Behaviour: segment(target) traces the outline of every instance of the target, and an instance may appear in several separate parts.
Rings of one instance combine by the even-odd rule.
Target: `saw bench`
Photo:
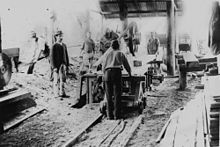
[[[179,89],[184,91],[187,86],[187,72],[204,71],[210,63],[211,64],[217,65],[217,57],[196,58],[194,54],[191,52],[186,52],[181,55],[177,55],[175,56],[178,64],[179,76]]]
[[[141,114],[146,105],[144,94],[145,90],[145,83],[146,79],[145,76],[134,76],[130,77],[126,74],[123,74],[122,77],[122,103],[123,107],[133,107],[138,108],[138,112]],[[89,74],[86,74],[81,77],[80,90],[80,98],[82,97],[83,91],[83,84],[86,84],[86,103],[89,104],[94,102],[94,99],[92,95],[94,88],[95,80],[96,80],[98,76],[103,76],[101,75],[91,73],[87,73]]]

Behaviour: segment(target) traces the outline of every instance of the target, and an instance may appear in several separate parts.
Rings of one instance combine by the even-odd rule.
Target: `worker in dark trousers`
[[[119,44],[118,40],[113,40],[112,43],[111,48],[106,52],[104,60],[103,59],[102,69],[104,73],[104,75],[103,79],[105,83],[105,87],[107,100],[107,115],[108,119],[120,119],[121,111],[120,106],[121,108],[121,81],[123,65],[126,70],[128,73],[130,77],[131,75],[131,70],[130,66],[126,57],[119,49]],[[113,100],[113,95],[114,97],[114,103]]]
[[[52,48],[50,56],[50,63],[53,70],[53,86],[54,96],[56,97],[60,96],[61,97],[66,97],[66,95],[64,89],[64,85],[66,77],[65,73],[68,72],[69,60],[66,44],[65,45],[62,41],[63,39],[63,35],[62,31],[57,31],[55,35],[55,39],[56,41]]]

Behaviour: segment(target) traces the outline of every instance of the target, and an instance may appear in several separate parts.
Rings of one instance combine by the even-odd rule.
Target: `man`
[[[40,55],[41,51],[45,50],[44,49],[45,41],[41,38],[37,37],[37,36],[36,32],[32,31],[31,32],[31,48],[33,52],[31,62],[36,62],[38,59]]]
[[[64,89],[65,76],[65,72],[68,72],[69,61],[67,49],[66,45],[62,42],[63,40],[63,35],[62,31],[57,31],[55,34],[55,43],[52,48],[51,51],[50,57],[50,61],[53,73],[53,86],[54,96],[57,97],[59,96],[64,97],[66,96]]]
[[[108,50],[111,45],[111,41],[118,38],[119,37],[118,34],[117,34],[108,28],[107,28],[105,33],[101,39],[100,42],[100,50],[103,55],[107,50]]]
[[[212,6],[212,13],[209,25],[208,44],[208,45],[210,48],[209,52],[213,55],[219,55],[220,53],[220,9],[219,2],[217,1],[213,1]]]
[[[119,44],[118,40],[114,40],[112,43],[111,47],[105,55],[104,54],[105,57],[103,61],[102,68],[104,75],[103,79],[105,84],[106,95],[107,99],[107,115],[108,119],[119,119],[120,117],[121,109],[120,111],[121,103],[121,89],[122,65],[126,69],[130,77],[131,75],[131,69],[127,59],[123,53],[119,50]],[[112,96],[114,96],[114,106],[113,104],[113,100]]]
[[[36,63],[43,54],[45,47],[46,43],[44,39],[41,37],[37,37],[36,32],[32,31],[31,32],[30,48],[28,53],[27,51],[27,55],[29,55],[30,59],[28,61],[28,63],[30,63],[27,73],[28,74],[32,74],[34,69],[34,67]]]
[[[95,50],[95,44],[93,40],[91,38],[91,32],[87,32],[85,42],[84,40],[83,46],[81,50],[81,54],[83,55],[83,63],[81,69],[82,71],[82,69],[85,65],[89,65],[89,69],[91,68],[94,54]]]
[[[160,45],[160,43],[158,38],[156,38],[156,32],[151,32],[151,37],[148,42],[147,46],[147,50],[149,55],[154,55],[158,53],[158,49]]]

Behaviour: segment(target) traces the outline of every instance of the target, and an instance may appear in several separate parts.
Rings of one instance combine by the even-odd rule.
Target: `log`
[[[12,92],[5,96],[0,98],[0,105],[2,105],[6,103],[13,102],[11,101],[16,101],[27,98],[31,97],[31,93],[24,90],[19,90],[21,91],[16,91]]]

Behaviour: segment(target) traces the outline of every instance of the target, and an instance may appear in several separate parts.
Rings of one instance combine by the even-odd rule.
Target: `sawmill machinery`
[[[0,90],[2,90],[4,86],[6,86],[9,82],[11,78],[12,72],[12,64],[10,59],[7,55],[2,52],[2,46],[1,31],[1,20],[0,23]]]
[[[4,86],[6,86],[9,82],[11,78],[12,72],[12,64],[10,58],[5,54],[1,52],[0,55],[0,90],[2,90]]]

